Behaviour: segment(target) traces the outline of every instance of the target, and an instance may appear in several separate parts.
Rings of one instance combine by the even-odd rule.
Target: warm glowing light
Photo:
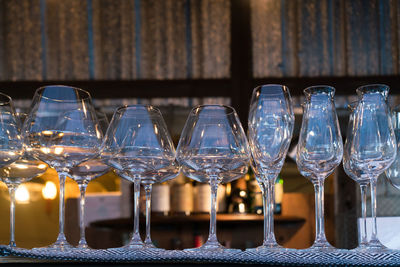
[[[50,149],[46,147],[41,147],[40,149],[43,153],[48,154],[50,153]]]
[[[226,194],[229,196],[231,193],[231,184],[229,183],[227,184],[226,185]]]
[[[58,135],[59,137],[63,137],[64,135],[64,133],[59,133]]]
[[[240,213],[244,213],[245,211],[245,204],[243,203],[239,203],[239,207],[238,205],[239,211]]]
[[[29,203],[30,197],[29,192],[26,187],[25,185],[20,185],[22,186],[19,186],[15,193],[15,198],[17,202],[18,203],[22,204],[26,204]]]
[[[260,209],[259,209],[255,212],[260,215],[261,213],[262,215],[262,210]]]
[[[49,130],[42,131],[42,134],[45,135],[49,136],[53,134],[53,132]]]
[[[28,166],[23,164],[14,164],[15,167],[19,169],[28,169]]]
[[[239,192],[239,195],[242,197],[246,197],[246,192],[242,190],[242,191]]]
[[[46,169],[47,165],[45,164],[39,164],[38,167],[40,169]]]
[[[42,190],[42,195],[44,199],[51,200],[55,199],[57,195],[57,189],[56,185],[52,182],[51,181],[47,181],[45,185]]]
[[[54,149],[54,153],[57,155],[60,155],[63,151],[64,150],[63,147],[57,147]]]

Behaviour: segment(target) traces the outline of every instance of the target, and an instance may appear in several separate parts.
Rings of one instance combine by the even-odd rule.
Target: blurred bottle
[[[197,213],[208,213],[210,212],[211,204],[211,192],[210,185],[205,183],[196,183],[196,186],[194,188],[194,212]],[[226,186],[222,184],[221,183],[218,187],[217,198],[218,205],[217,206],[217,212],[220,213],[226,213],[227,209],[226,194]]]
[[[153,213],[166,216],[170,214],[170,188],[169,183],[165,182],[161,184],[157,184],[153,185],[152,194],[152,211]]]
[[[181,172],[175,179],[170,182],[170,187],[171,209],[172,214],[179,214],[190,215],[193,211],[193,184],[192,180],[188,178]]]
[[[229,214],[230,213],[247,213],[250,211],[249,208],[249,201],[247,186],[247,180],[245,179],[250,179],[249,178],[246,174],[246,176],[239,179],[231,183],[231,190],[230,201],[228,209]]]

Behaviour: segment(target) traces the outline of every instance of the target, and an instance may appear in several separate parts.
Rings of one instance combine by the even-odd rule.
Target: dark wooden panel
[[[341,36],[336,36],[336,43],[333,42],[334,25],[340,24],[342,22],[333,23],[334,7],[331,0],[304,0],[300,2],[299,15],[298,21],[299,21],[299,41],[299,77],[325,76],[334,75],[334,65],[333,58],[337,58],[343,56],[334,54],[334,45],[338,45],[338,40]]]
[[[4,64],[5,64],[5,48],[4,41],[5,43],[4,34],[4,28],[6,27],[5,22],[4,6],[5,2],[4,1],[0,1],[0,80],[2,80],[6,79]]]
[[[226,78],[230,76],[230,47],[231,43],[230,28],[230,0],[224,0],[217,1],[209,0],[191,0],[191,21],[192,39],[191,41],[193,45],[192,50],[193,63],[192,72],[194,78]]]
[[[252,49],[253,65],[253,69],[254,77],[263,77],[267,76],[272,77],[282,77],[282,39],[281,16],[281,1],[271,0],[251,0],[251,19],[252,39],[253,45]]]
[[[23,0],[19,1],[3,0],[4,28],[3,27],[4,41],[4,58],[5,62],[3,66],[6,80],[22,80],[26,79],[35,80],[40,80],[42,77],[41,38],[40,23],[40,9],[39,0]]]
[[[372,1],[354,0],[352,1],[345,1],[347,28],[346,27],[347,35],[347,74],[351,76],[355,76],[379,74],[379,31],[378,4],[376,0]]]
[[[46,21],[47,47],[46,51],[47,69],[46,79],[51,80],[80,80],[89,78],[88,37],[87,4],[86,0],[65,1],[53,0],[46,0]]]
[[[281,8],[282,16],[281,14],[282,34],[282,68],[283,76],[290,77],[297,77],[299,73],[298,44],[298,32],[299,22],[298,18],[299,14],[299,2],[290,0],[281,0]]]
[[[134,1],[126,0],[93,0],[93,28],[95,79],[130,79],[136,76],[136,63],[135,50],[136,44],[135,33],[136,13],[134,9]]]
[[[143,61],[141,62],[142,70],[142,78],[149,79],[159,79],[186,78],[187,65],[186,58],[186,52],[185,17],[184,6],[185,2],[183,0],[175,1],[156,1],[142,1],[142,8],[143,20],[141,38],[142,36],[142,49]]]
[[[328,16],[328,23],[330,23],[330,27],[332,32],[332,40],[328,40],[333,44],[332,55],[333,68],[332,72],[328,75],[339,76],[343,76],[347,74],[346,55],[346,28],[345,11],[345,7],[344,0],[328,0],[328,6],[329,11]]]

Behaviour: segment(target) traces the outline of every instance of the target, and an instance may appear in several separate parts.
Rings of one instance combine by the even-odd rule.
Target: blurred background
[[[314,241],[314,197],[312,184],[298,173],[293,156],[301,123],[303,95],[302,90],[310,85],[325,84],[336,87],[336,106],[344,139],[348,117],[347,104],[356,99],[355,90],[358,86],[373,83],[384,83],[391,87],[390,103],[392,107],[400,103],[400,0],[100,0],[0,0],[0,91],[13,97],[18,111],[27,112],[35,90],[42,85],[53,84],[73,85],[88,90],[92,95],[96,107],[110,118],[117,105],[149,103],[160,107],[175,143],[179,140],[179,136],[190,109],[197,104],[231,104],[237,111],[245,128],[247,124],[248,107],[252,89],[260,84],[275,83],[287,85],[291,91],[296,118],[296,125],[290,151],[277,184],[275,230],[278,242],[288,248],[305,248]],[[206,185],[194,183],[182,175],[172,181],[154,187],[153,198],[152,236],[155,243],[161,247],[171,249],[194,247],[204,242],[208,232],[209,191]],[[131,229],[132,205],[131,185],[111,172],[89,183],[86,207],[87,240],[90,246],[97,248],[120,246],[129,239]],[[263,227],[261,194],[253,175],[250,171],[246,176],[221,188],[219,194],[218,236],[224,246],[241,248],[254,247],[261,244]],[[54,170],[49,169],[46,173],[24,184],[17,194],[16,221],[16,245],[28,248],[48,245],[55,241],[58,231],[58,178]],[[338,248],[352,248],[357,246],[357,219],[360,213],[358,185],[345,175],[341,165],[325,182],[325,215],[328,240]],[[378,187],[378,216],[400,216],[400,193],[387,182],[385,177],[380,177]],[[66,217],[67,239],[74,244],[78,243],[78,185],[68,178],[66,189],[67,205]],[[9,244],[9,195],[5,185],[0,182],[0,244]]]

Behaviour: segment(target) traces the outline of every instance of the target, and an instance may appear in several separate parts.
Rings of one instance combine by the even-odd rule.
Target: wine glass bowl
[[[264,236],[263,245],[257,248],[257,250],[278,248],[282,248],[277,243],[274,235],[273,220],[274,185],[277,177],[280,172],[290,145],[294,124],[294,116],[289,89],[285,86],[273,84],[269,84],[256,87],[253,91],[250,107],[248,126],[248,137],[251,153],[251,166],[261,189],[263,195],[264,217]]]
[[[396,158],[395,160],[385,172],[387,178],[392,185],[396,188],[400,190],[400,106],[398,106],[393,109],[392,114],[392,122],[396,138],[397,147],[397,151]]]
[[[205,244],[194,250],[218,251],[226,249],[217,241],[216,230],[217,191],[219,183],[229,182],[244,176],[247,172],[250,155],[247,140],[240,122],[234,109],[230,107],[221,105],[204,105],[193,108],[189,115],[182,132],[177,149],[177,160],[181,166],[181,169],[186,176],[197,181],[210,184],[211,194],[210,226],[209,237]]]

